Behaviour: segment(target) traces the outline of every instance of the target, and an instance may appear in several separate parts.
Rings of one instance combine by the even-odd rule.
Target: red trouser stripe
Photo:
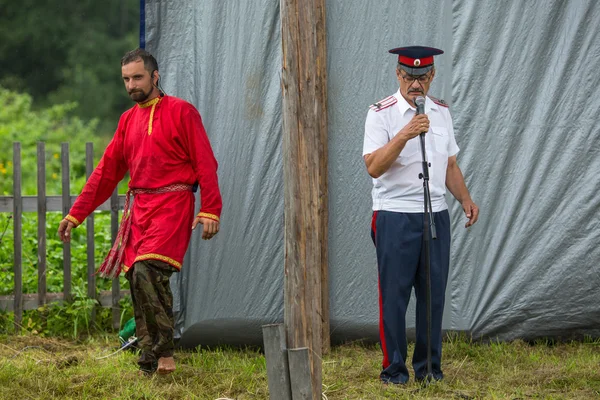
[[[384,329],[383,312],[383,300],[382,298],[380,282],[378,276],[378,287],[379,297],[378,295],[379,303],[379,333],[382,351],[383,353],[383,360],[382,365],[385,370],[390,364],[388,357],[385,339]],[[373,214],[371,226],[374,240],[375,243],[376,233],[376,225],[377,211],[374,211]]]

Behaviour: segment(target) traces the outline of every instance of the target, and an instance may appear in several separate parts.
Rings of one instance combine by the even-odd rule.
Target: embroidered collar
[[[138,103],[138,106],[141,108],[145,108],[150,107],[156,104],[161,100],[162,96],[158,96],[156,97],[143,103]]]

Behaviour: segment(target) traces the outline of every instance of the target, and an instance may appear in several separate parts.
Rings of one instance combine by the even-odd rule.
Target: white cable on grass
[[[123,346],[116,351],[112,353],[105,356],[95,358],[95,360],[99,360],[107,358],[115,355],[129,347],[138,339],[134,336],[133,336],[131,337],[130,337],[126,345]]]

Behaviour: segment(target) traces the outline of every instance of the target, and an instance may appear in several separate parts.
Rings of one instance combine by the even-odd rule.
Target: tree
[[[98,118],[100,132],[105,135],[113,133],[119,115],[132,105],[121,83],[119,58],[127,51],[137,47],[139,24],[139,2],[135,0],[67,0],[43,2],[32,0],[0,0],[0,80],[0,85],[11,90],[28,93],[36,99],[36,107],[45,107],[59,103],[75,104],[72,112],[85,119]]]
[[[36,166],[37,154],[36,142],[41,141],[46,142],[46,168],[47,194],[61,194],[61,171],[60,148],[62,142],[71,142],[70,158],[72,193],[79,193],[85,181],[85,143],[89,141],[95,142],[96,149],[103,149],[107,139],[102,139],[95,136],[97,121],[85,122],[80,118],[72,115],[73,111],[77,107],[77,103],[66,103],[39,110],[33,110],[31,96],[10,91],[0,87],[0,194],[5,195],[11,194],[13,190],[12,167],[12,143],[18,141],[22,143],[22,191],[24,195],[33,195],[37,193],[37,170]]]

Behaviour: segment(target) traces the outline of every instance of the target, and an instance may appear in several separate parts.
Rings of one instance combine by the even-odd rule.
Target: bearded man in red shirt
[[[117,185],[129,170],[131,178],[119,234],[112,249],[99,269],[99,275],[109,278],[117,277],[123,269],[130,284],[136,324],[136,334],[141,353],[138,363],[142,371],[166,374],[175,371],[173,335],[174,325],[172,306],[173,299],[169,284],[170,274],[180,270],[192,231],[199,224],[203,225],[202,239],[210,239],[218,233],[222,202],[218,184],[216,161],[199,113],[193,105],[175,97],[165,95],[158,87],[159,74],[157,60],[143,48],[126,53],[121,61],[122,77],[128,94],[137,104],[122,115],[113,139],[68,214],[60,223],[58,233],[62,241],[69,242],[71,229],[81,224],[85,218],[110,197]],[[195,190],[200,187],[201,211],[194,217]]]

